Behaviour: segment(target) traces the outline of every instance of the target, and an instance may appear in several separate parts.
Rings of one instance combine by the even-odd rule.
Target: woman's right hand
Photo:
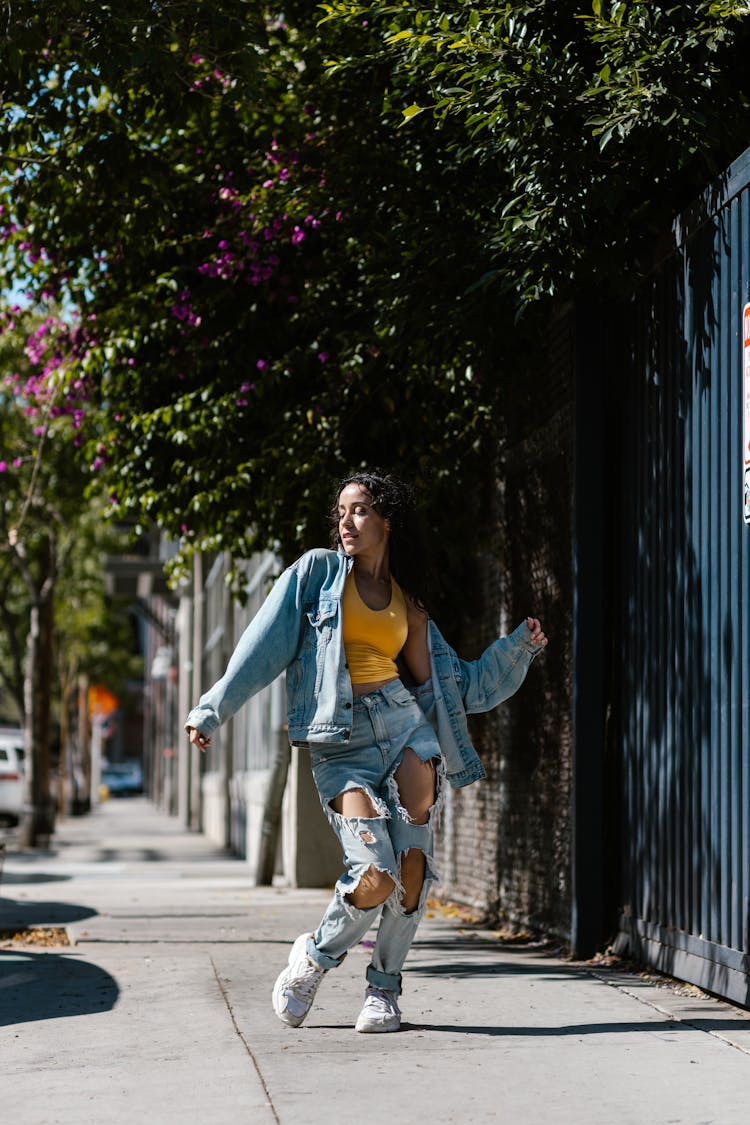
[[[187,728],[190,742],[198,747],[203,753],[211,744],[211,738],[203,734],[196,728],[191,727]]]

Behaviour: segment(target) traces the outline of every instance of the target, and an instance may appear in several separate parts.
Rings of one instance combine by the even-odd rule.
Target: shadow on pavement
[[[444,961],[435,964],[421,965],[416,961],[408,964],[409,976],[440,977],[471,977],[476,978],[498,976],[542,976],[546,979],[568,979],[576,976],[580,978],[588,975],[582,970],[576,971],[542,962],[536,965],[503,961],[492,962],[482,961]]]
[[[91,908],[76,904],[57,902],[34,902],[0,898],[0,929],[21,928],[32,926],[48,925],[61,926],[95,916],[98,912]]]
[[[114,1006],[119,994],[119,988],[114,978],[97,966],[78,958],[76,954],[36,953],[16,949],[9,951],[0,951],[0,1026],[9,1026],[22,1023],[108,1011]]]
[[[57,882],[68,881],[73,877],[66,874],[57,874],[42,872],[27,873],[23,872],[5,872],[2,879],[3,884],[27,884],[49,882]]]
[[[725,1037],[733,1031],[747,1032],[747,1021],[699,1018],[691,1021],[666,1019],[661,1021],[629,1022],[628,1021],[584,1024],[544,1026],[515,1026],[487,1025],[483,1026],[454,1024],[437,1025],[426,1023],[403,1023],[401,1030],[413,1032],[447,1033],[455,1035],[475,1035],[513,1037],[547,1037],[601,1035],[629,1033],[669,1033],[702,1031],[717,1033]]]

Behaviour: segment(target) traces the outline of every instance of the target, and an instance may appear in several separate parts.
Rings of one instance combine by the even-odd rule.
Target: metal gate
[[[610,589],[619,683],[610,697],[621,752],[622,822],[619,948],[660,969],[746,1006],[750,1003],[750,526],[744,521],[743,470],[749,434],[742,435],[748,392],[743,389],[743,308],[750,299],[750,149],[675,227],[674,237],[660,265],[627,306],[608,337],[606,378],[615,382],[616,422],[611,453],[620,468],[612,472],[612,527],[616,527]]]

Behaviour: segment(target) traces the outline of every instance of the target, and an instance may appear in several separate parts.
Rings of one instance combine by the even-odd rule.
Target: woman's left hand
[[[540,621],[532,617],[527,617],[526,622],[531,634],[530,638],[533,644],[544,647],[548,644],[548,640],[542,629]]]

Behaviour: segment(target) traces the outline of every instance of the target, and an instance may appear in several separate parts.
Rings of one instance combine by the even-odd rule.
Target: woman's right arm
[[[201,751],[205,751],[211,743],[211,738],[203,734],[196,728],[186,724],[186,730],[188,734],[190,742],[198,747]]]
[[[188,716],[185,725],[192,743],[204,749],[209,745],[211,733],[236,712],[248,699],[277,678],[295,659],[299,646],[303,625],[302,601],[304,581],[295,563],[281,575],[258,612],[244,631],[230,659],[224,674],[200,699]]]

